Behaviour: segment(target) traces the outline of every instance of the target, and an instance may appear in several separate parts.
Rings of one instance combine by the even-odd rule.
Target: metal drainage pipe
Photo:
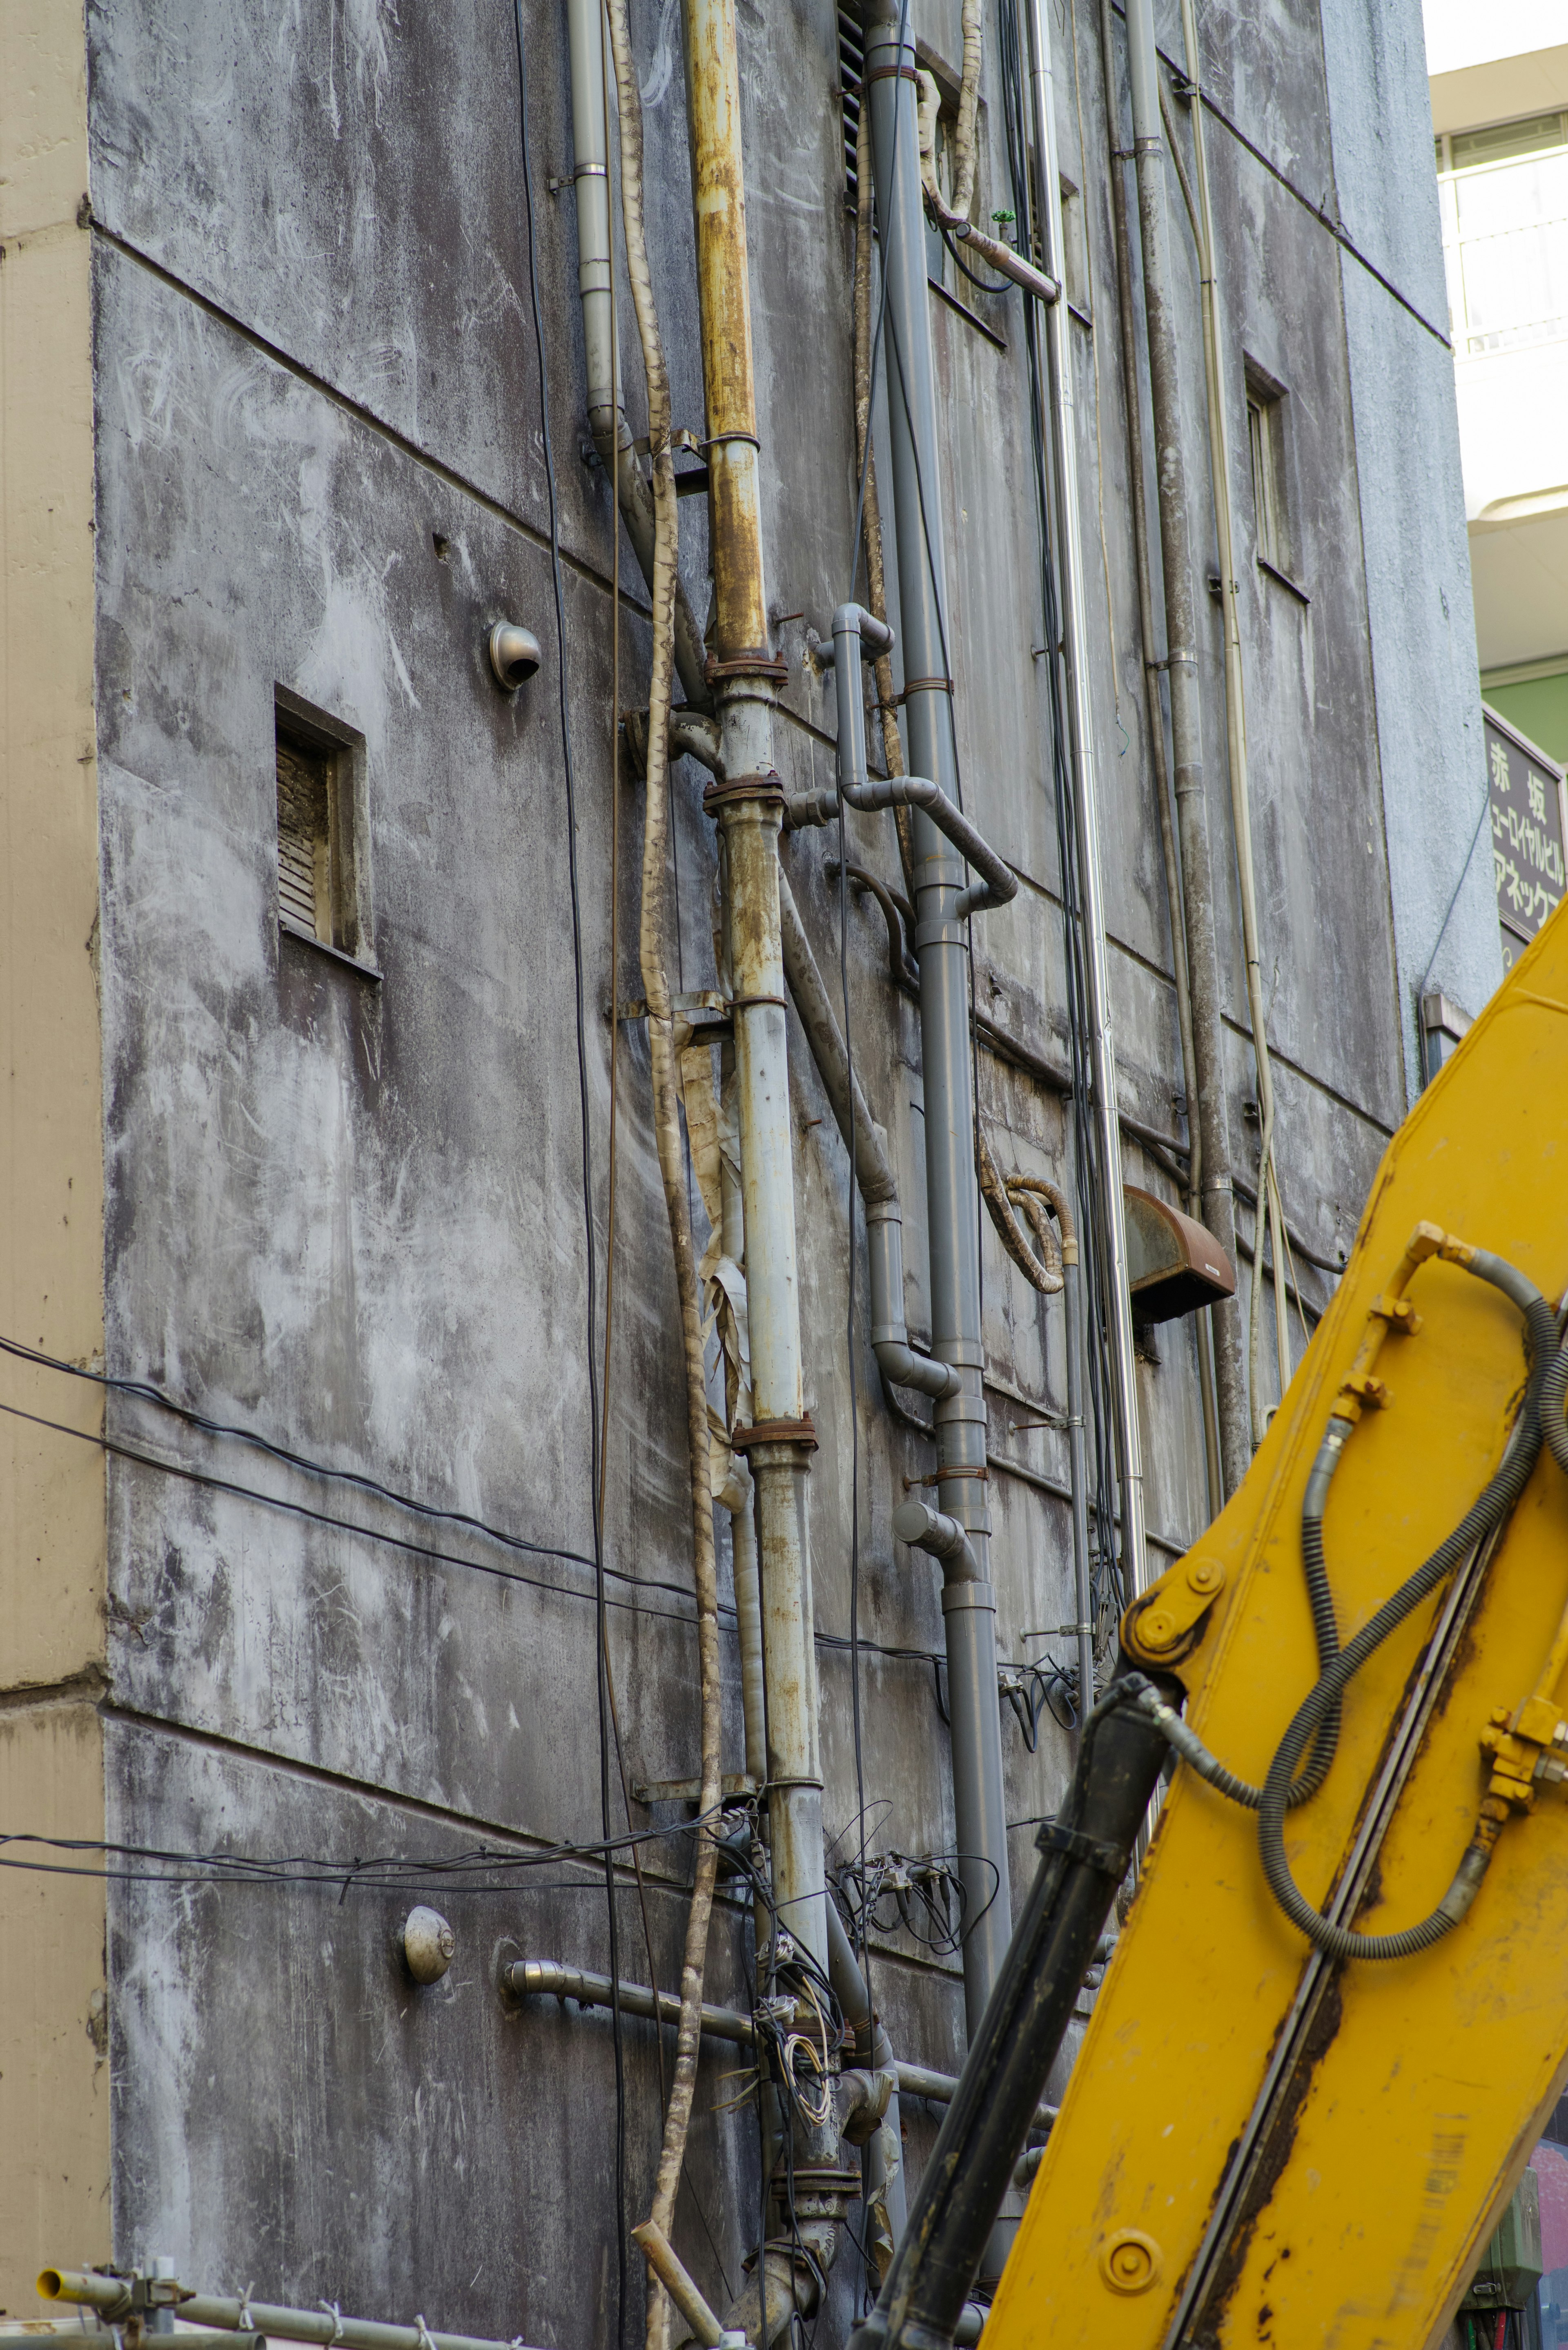
[[[916,1354],[909,1347],[903,1314],[902,1224],[898,1191],[887,1156],[885,1133],[871,1115],[857,1076],[852,1072],[844,1037],[783,869],[778,881],[784,965],[791,996],[846,1149],[852,1150],[855,1174],[865,1209],[867,1236],[872,1347],[879,1367],[888,1382],[939,1399],[958,1393],[961,1382],[952,1367]]]
[[[929,801],[911,807],[923,1076],[933,1354],[961,1373],[961,1391],[935,1405],[940,1509],[964,1525],[978,1565],[976,1579],[944,1584],[943,1599],[951,1707],[955,1820],[970,1925],[962,1948],[968,2031],[977,2031],[1006,1949],[1012,1908],[996,1672],[995,1604],[990,1576],[980,1292],[979,1202],[969,1022],[969,945],[964,871],[948,818]],[[871,0],[866,22],[865,85],[869,94],[888,336],[888,403],[909,762],[958,813],[958,771],[952,712],[939,432],[928,295],[913,39],[901,21],[899,0]],[[836,638],[840,733],[861,709],[859,663],[841,658]]]
[[[507,1962],[500,1973],[503,1991],[511,1997],[549,1996],[571,2000],[584,2007],[609,2009],[616,1993],[610,1976],[541,1960]],[[897,2059],[888,2068],[897,2073],[899,2095],[939,2103],[950,2102],[957,2087],[956,2076]],[[623,2013],[675,2025],[679,2020],[680,2001],[675,1992],[655,1992],[647,1986],[623,1981],[618,1987],[618,2004]],[[735,2045],[752,2046],[756,2033],[751,2015],[705,2003],[701,2010],[703,2033]],[[1048,2129],[1055,2119],[1056,2108],[1041,2104],[1036,2117],[1037,2126]],[[385,2350],[404,2350],[400,2345],[384,2345]],[[375,2344],[366,2350],[383,2350]]]

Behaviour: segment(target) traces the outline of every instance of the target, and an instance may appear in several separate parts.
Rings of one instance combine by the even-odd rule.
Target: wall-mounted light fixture
[[[535,632],[521,625],[503,620],[493,627],[488,637],[489,660],[499,686],[508,693],[514,691],[535,673],[542,662],[542,649]]]

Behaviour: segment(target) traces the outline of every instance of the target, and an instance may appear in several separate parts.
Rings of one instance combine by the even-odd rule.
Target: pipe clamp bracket
[[[712,814],[726,806],[744,801],[757,802],[766,806],[783,808],[785,797],[783,783],[775,770],[766,770],[716,779],[703,788],[704,811]]]
[[[736,1429],[732,1434],[730,1440],[732,1451],[744,1451],[755,1446],[791,1445],[815,1451],[817,1441],[814,1422],[808,1414],[797,1419],[774,1419]]]
[[[993,1586],[990,1582],[971,1581],[944,1583],[941,1594],[942,1611],[944,1615],[969,1610],[996,1614],[996,1605]]]

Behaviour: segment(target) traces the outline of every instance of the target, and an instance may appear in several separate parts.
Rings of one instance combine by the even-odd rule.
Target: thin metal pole
[[[1134,1597],[1147,1587],[1141,1443],[1122,1181],[1116,1068],[1110,1003],[1099,846],[1094,722],[1090,704],[1076,458],[1076,427],[1067,305],[1060,301],[1044,311],[1044,328],[1058,529],[1057,552],[1066,654],[1070,754],[1073,758],[1091,1065],[1104,1180],[1116,1427],[1122,1492],[1123,1562],[1127,1596]],[[1040,223],[1047,272],[1064,282],[1064,254],[1049,30],[1041,0],[1027,0],[1031,91],[1043,213]]]
[[[1260,1211],[1255,1214],[1251,1300],[1250,1304],[1249,1378],[1254,1445],[1261,1441],[1265,1428],[1261,1359],[1261,1305],[1264,1210],[1269,1223],[1273,1253],[1274,1312],[1279,1391],[1282,1399],[1292,1376],[1282,1221],[1274,1150],[1275,1104],[1268,1042],[1251,827],[1245,694],[1230,495],[1231,460],[1219,343],[1219,304],[1213,226],[1200,81],[1200,57],[1192,0],[1180,0],[1187,73],[1192,88],[1191,116],[1199,212],[1200,277],[1211,476],[1221,577],[1230,779],[1250,1018],[1252,1026],[1261,1124]]]
[[[1128,54],[1158,502],[1175,791],[1180,853],[1202,1158],[1203,1221],[1235,1263],[1235,1221],[1223,1052],[1222,1018],[1197,663],[1197,630],[1179,372],[1171,286],[1156,45],[1151,0],[1127,0]],[[1252,1457],[1239,1306],[1233,1297],[1210,1307],[1223,1486],[1227,1499],[1239,1485]]]
[[[1088,1554],[1086,1444],[1083,1407],[1084,1339],[1081,1263],[1076,1235],[1063,1238],[1067,1410],[1069,1440],[1071,1505],[1079,1679],[1079,1720],[1086,1724],[1095,1699],[1093,1593]]]

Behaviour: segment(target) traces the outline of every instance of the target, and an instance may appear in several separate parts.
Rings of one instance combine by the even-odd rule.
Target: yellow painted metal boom
[[[1345,1919],[1363,1933],[1391,1933],[1435,1910],[1481,1819],[1496,1846],[1472,1907],[1432,1949],[1392,1963],[1322,1958],[1275,1905],[1261,1866],[1257,1820],[1180,1762],[986,2331],[987,2350],[1177,2350],[1177,2345],[1417,2350],[1439,2339],[1568,2073],[1568,1794],[1560,1779],[1568,1706],[1568,1475],[1544,1448],[1502,1533],[1416,1609],[1349,1684],[1337,1752],[1322,1790],[1286,1817],[1285,1847],[1297,1884],[1318,1908],[1348,1885]],[[1549,923],[1390,1143],[1339,1287],[1241,1492],[1126,1629],[1128,1650],[1185,1681],[1188,1721],[1230,1770],[1258,1785],[1319,1669],[1302,1560],[1303,1493],[1333,1409],[1355,1419],[1327,1501],[1323,1537],[1341,1639],[1348,1640],[1457,1524],[1497,1468],[1524,1382],[1523,1324],[1509,1300],[1437,1253],[1399,1271],[1419,1224],[1508,1259],[1557,1306],[1568,1286],[1568,913]]]

